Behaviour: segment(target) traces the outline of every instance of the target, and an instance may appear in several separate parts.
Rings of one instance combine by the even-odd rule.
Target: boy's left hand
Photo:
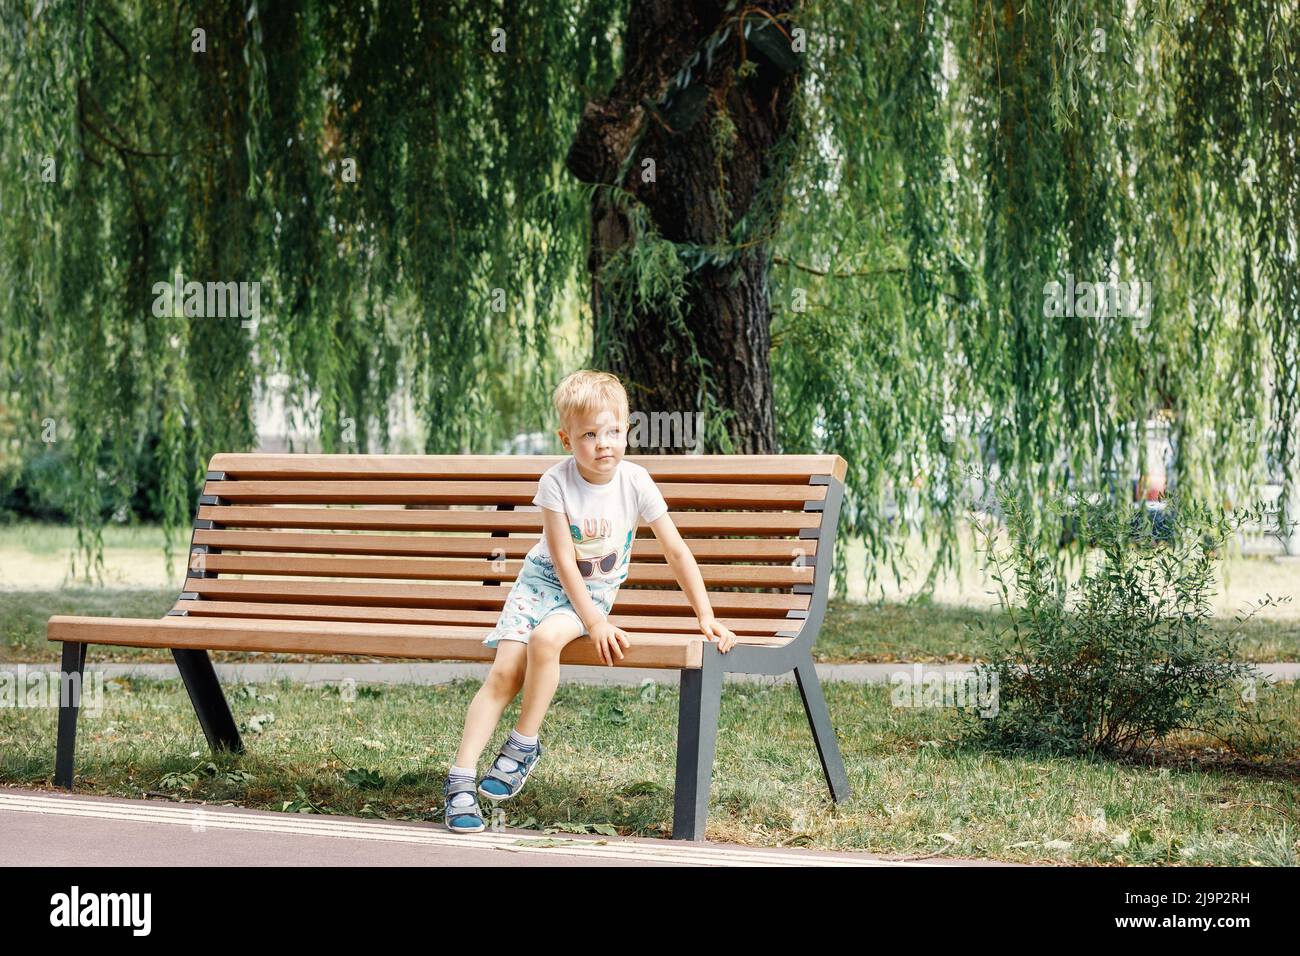
[[[737,641],[736,635],[714,618],[700,618],[700,627],[703,634],[710,640],[719,640],[719,652],[726,653]]]

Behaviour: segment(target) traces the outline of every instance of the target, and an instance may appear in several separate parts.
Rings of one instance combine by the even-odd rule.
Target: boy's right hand
[[[589,629],[589,636],[602,660],[609,666],[613,666],[613,655],[617,654],[620,661],[624,656],[619,645],[626,649],[629,645],[629,640],[625,632],[611,624],[608,619],[604,619]]]

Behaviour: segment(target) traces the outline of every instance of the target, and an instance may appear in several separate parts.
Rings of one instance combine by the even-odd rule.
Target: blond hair
[[[620,424],[626,424],[630,417],[629,403],[626,391],[618,377],[612,374],[588,369],[584,369],[571,373],[562,380],[553,392],[553,403],[562,426],[566,426],[580,414],[588,412],[595,413],[611,407],[619,416]]]

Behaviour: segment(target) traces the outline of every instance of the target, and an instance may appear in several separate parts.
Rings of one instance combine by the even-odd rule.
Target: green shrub
[[[1058,550],[1056,536],[1033,522],[1028,508],[998,489],[1007,538],[1001,544],[992,521],[976,521],[986,565],[1006,614],[1003,625],[987,629],[988,658],[978,676],[998,689],[992,716],[962,707],[967,740],[998,749],[1120,756],[1144,752],[1177,730],[1210,734],[1237,750],[1278,751],[1284,744],[1254,704],[1257,686],[1267,686],[1253,666],[1236,659],[1241,627],[1259,610],[1279,600],[1268,596],[1228,629],[1214,628],[1211,622],[1216,566],[1230,532],[1246,514],[1225,514],[1171,497],[1158,517],[1125,502],[1049,501],[1043,512],[1078,532],[1077,562]],[[1078,580],[1066,580],[1070,563],[1078,566]]]

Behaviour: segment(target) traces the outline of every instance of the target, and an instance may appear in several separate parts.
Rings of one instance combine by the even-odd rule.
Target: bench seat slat
[[[194,532],[193,543],[221,549],[249,552],[323,553],[334,554],[403,555],[488,558],[503,553],[509,558],[523,558],[539,539],[537,535],[505,537],[428,535],[387,535],[245,530],[200,530]],[[817,540],[691,538],[685,539],[697,561],[790,561],[796,551],[810,557],[816,556]],[[653,538],[639,538],[633,541],[632,561],[664,561],[663,543]]]
[[[543,528],[541,510],[520,511],[417,509],[368,507],[279,507],[267,505],[200,505],[197,518],[229,526],[260,528],[310,528],[395,531],[496,531],[541,533]],[[683,534],[778,535],[796,535],[802,530],[811,530],[820,527],[821,514],[810,512],[670,512],[673,522]],[[649,525],[643,522],[638,526],[642,533],[650,533]]]
[[[53,616],[47,624],[50,640],[114,645],[282,653],[342,654],[434,660],[491,661],[497,651],[482,644],[487,628],[477,628],[306,621],[272,621],[176,617],[159,619],[108,618]],[[617,666],[699,668],[704,637],[669,633],[637,632]],[[579,640],[567,646],[561,656],[561,664],[602,664],[592,643]],[[785,639],[749,636],[742,643],[780,645]]]
[[[280,555],[239,555],[196,552],[191,554],[190,569],[220,573],[317,576],[340,578],[396,578],[436,581],[499,579],[515,580],[525,563],[520,560],[491,561],[466,559],[359,556],[325,556],[295,557]],[[704,583],[711,586],[790,587],[796,584],[812,584],[814,568],[783,565],[726,565],[698,564]],[[629,569],[627,585],[676,585],[673,569],[665,564],[632,564]]]
[[[275,581],[190,578],[185,585],[189,591],[200,594],[280,601],[304,600],[310,603],[373,605],[396,607],[467,607],[501,610],[511,585],[431,585],[383,583],[358,584],[318,581]],[[708,591],[708,597],[715,613],[742,616],[771,616],[772,612],[809,609],[810,597],[805,594],[717,591]],[[678,590],[659,590],[622,587],[619,591],[613,608],[620,612],[693,613],[685,594]]]
[[[237,503],[334,503],[453,504],[472,505],[503,504],[530,505],[537,490],[537,481],[411,481],[395,479],[364,481],[347,480],[237,481],[206,481],[204,493]],[[825,499],[827,486],[773,485],[698,484],[667,482],[657,485],[670,508],[760,508],[783,509],[800,508],[805,501]]]
[[[191,616],[215,616],[278,619],[311,619],[412,624],[460,624],[492,627],[498,622],[499,612],[468,609],[406,608],[247,602],[210,600],[178,600],[174,609],[184,611]],[[693,615],[670,616],[611,614],[609,620],[616,626],[628,631],[698,632],[698,625]],[[778,617],[766,618],[722,617],[720,622],[737,634],[771,635],[780,632],[796,631],[803,621]]]
[[[274,454],[222,453],[212,456],[208,469],[243,479],[290,479],[316,477],[358,479],[395,477],[421,480],[445,478],[536,480],[545,470],[562,460],[564,456],[447,455],[443,456],[346,454],[278,455]],[[626,455],[626,460],[645,466],[655,480],[722,480],[737,482],[808,484],[811,476],[833,475],[842,482],[847,464],[839,455],[800,455]]]

